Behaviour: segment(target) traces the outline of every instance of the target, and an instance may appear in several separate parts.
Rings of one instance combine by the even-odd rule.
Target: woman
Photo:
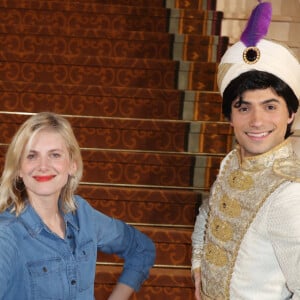
[[[94,299],[94,281],[97,252],[114,253],[125,259],[123,271],[109,299],[128,299],[134,291],[139,289],[143,281],[147,278],[155,258],[155,248],[153,242],[142,233],[121,221],[109,217],[95,210],[82,198],[74,194],[82,175],[83,164],[79,147],[69,122],[61,116],[51,113],[39,113],[31,117],[23,124],[15,135],[8,149],[1,181],[0,196],[0,299],[10,300],[43,299]]]

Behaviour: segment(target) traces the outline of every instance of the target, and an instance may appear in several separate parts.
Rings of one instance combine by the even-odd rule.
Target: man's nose
[[[262,125],[263,121],[263,114],[260,110],[254,109],[253,109],[250,116],[250,126],[255,127],[260,127]]]

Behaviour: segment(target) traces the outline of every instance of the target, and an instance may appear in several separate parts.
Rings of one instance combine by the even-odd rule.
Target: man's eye
[[[239,110],[240,112],[244,112],[248,111],[248,107],[240,107]]]
[[[267,108],[267,110],[274,110],[277,108],[273,105],[268,105]]]

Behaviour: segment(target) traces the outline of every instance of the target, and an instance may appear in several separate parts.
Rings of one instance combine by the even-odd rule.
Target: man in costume
[[[287,47],[279,43],[264,39],[271,20],[271,3],[260,2],[254,10],[242,35],[241,40],[228,49],[221,60],[218,72],[218,84],[223,100],[223,112],[233,128],[237,143],[236,147],[222,161],[219,173],[210,192],[209,202],[200,207],[192,237],[193,252],[192,257],[192,273],[195,284],[195,296],[197,300],[211,299],[216,300],[267,300],[300,299],[300,161],[296,154],[292,140],[292,127],[299,104],[300,92],[300,63]]]

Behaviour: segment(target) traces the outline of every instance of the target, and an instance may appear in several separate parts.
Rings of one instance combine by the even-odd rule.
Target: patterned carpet
[[[145,299],[166,300],[193,299],[193,285],[190,274],[191,235],[197,209],[216,176],[221,158],[231,149],[233,141],[231,129],[221,115],[221,101],[216,89],[216,72],[218,61],[228,45],[228,38],[220,36],[222,13],[215,10],[216,6],[215,0],[164,1],[160,0],[73,0],[0,0],[0,129],[2,133],[0,143],[0,160],[3,167],[4,154],[11,137],[18,127],[30,114],[41,111],[53,111],[65,115],[71,122],[81,147],[85,166],[83,179],[78,192],[96,208],[105,213],[130,223],[149,235],[156,242],[157,258],[155,266],[140,292],[134,295],[131,299]],[[95,294],[97,300],[106,299],[120,272],[122,261],[117,257],[98,254]]]

